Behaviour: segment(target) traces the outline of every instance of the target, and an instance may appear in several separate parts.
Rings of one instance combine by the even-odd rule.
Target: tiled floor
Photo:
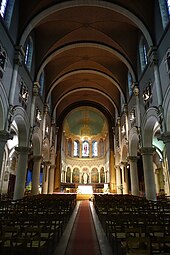
[[[102,255],[113,255],[110,245],[102,228],[97,215],[96,214],[93,204],[93,202],[90,202],[90,206],[92,213],[93,218],[95,226],[98,239],[99,242]],[[71,233],[72,227],[74,223],[77,213],[80,203],[80,201],[77,201],[77,204],[75,209],[65,230],[56,249],[55,253],[56,255],[61,254],[59,255],[64,255],[66,250],[67,244]]]

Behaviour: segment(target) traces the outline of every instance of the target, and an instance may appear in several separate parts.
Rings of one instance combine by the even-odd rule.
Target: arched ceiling
[[[147,41],[149,46],[152,46],[153,20],[154,0],[127,0],[99,1],[93,0],[89,1],[85,0],[75,1],[38,0],[20,1],[20,2],[20,8],[22,15],[20,15],[20,44],[24,45],[27,37],[31,32],[34,39],[35,51],[35,80],[39,80],[40,75],[43,69],[45,72],[45,86],[46,100],[51,95],[53,109],[56,123],[59,119],[64,118],[64,111],[76,103],[81,105],[82,103],[87,101],[98,107],[105,108],[113,120],[116,113],[120,111],[120,94],[124,97],[127,103],[127,73],[130,69],[135,82],[137,78],[137,64],[138,44],[140,35],[143,34]]]

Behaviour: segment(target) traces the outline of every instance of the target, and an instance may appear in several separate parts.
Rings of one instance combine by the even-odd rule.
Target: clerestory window
[[[144,39],[144,37],[141,37],[139,45],[139,53],[140,57],[141,71],[143,72],[145,68],[145,67],[148,63],[147,54],[147,48],[146,43]]]
[[[165,29],[169,21],[170,17],[170,0],[159,0],[159,4],[160,10],[162,21],[163,28]]]
[[[29,35],[29,38],[28,38],[25,50],[25,63],[29,71],[31,70],[32,63],[33,51],[33,41],[31,37]]]
[[[13,12],[15,0],[0,0],[0,14],[2,17],[7,27],[9,28],[10,25]]]

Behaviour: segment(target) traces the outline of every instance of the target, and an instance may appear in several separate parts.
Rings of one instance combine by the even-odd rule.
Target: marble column
[[[101,179],[100,170],[98,170],[99,182],[100,183],[101,183]]]
[[[154,148],[150,147],[143,147],[141,149],[143,164],[144,175],[145,187],[146,198],[149,200],[157,201],[156,192],[155,177],[153,167],[153,153],[155,150]]]
[[[43,177],[42,192],[43,194],[47,194],[48,192],[48,187],[49,173],[50,163],[52,162],[48,161],[46,161],[44,162]]]
[[[35,110],[35,106],[36,98],[39,94],[39,90],[40,86],[38,82],[34,82],[33,89],[33,94],[32,99],[31,110],[30,125],[32,129],[34,124]]]
[[[16,91],[17,80],[19,67],[22,66],[23,59],[25,55],[23,48],[20,46],[16,46],[15,50],[14,61],[14,66],[13,70],[11,83],[10,87],[9,98],[9,105],[12,106],[14,105],[15,89]]]
[[[140,109],[139,94],[139,90],[137,82],[136,84],[135,82],[133,92],[135,97],[136,103],[136,113],[135,111],[136,117],[136,124],[139,129],[140,126],[140,122],[141,124],[140,117]]]
[[[150,48],[148,54],[150,62],[150,65],[153,65],[154,72],[155,84],[157,96],[158,102],[158,106],[161,106],[162,104],[163,96],[161,84],[160,75],[158,65],[158,63],[157,48],[158,47],[154,46]]]
[[[123,169],[122,174],[123,172],[122,177],[123,190],[123,194],[128,194],[129,192],[129,188],[128,175],[127,162],[122,162],[122,171]]]
[[[45,138],[46,128],[46,118],[48,111],[48,106],[46,105],[44,105],[44,109],[43,122],[43,140]]]
[[[167,157],[168,167],[169,175],[170,173],[170,131],[166,131],[168,132],[164,132],[160,137],[159,140],[162,140],[164,142],[166,149]]]
[[[130,165],[130,171],[131,187],[131,194],[135,196],[139,196],[139,185],[138,172],[137,165],[138,157],[136,156],[129,156],[128,158]]]
[[[34,156],[33,159],[34,164],[33,165],[32,183],[31,195],[35,195],[39,194],[40,177],[40,172],[42,157],[41,155],[37,155],[39,156]]]
[[[18,154],[18,162],[16,174],[15,186],[14,191],[14,195],[13,199],[15,200],[23,198],[25,189],[25,184],[27,171],[28,155],[30,152],[30,148],[26,147],[16,147],[15,149]]]
[[[111,148],[110,150],[110,166],[109,164],[110,168],[110,188],[111,192],[116,193],[116,174],[115,163],[114,156],[114,152]]]
[[[121,178],[122,180],[121,175],[121,170],[119,165],[117,165],[116,168],[116,180],[117,194],[122,194],[122,185]]]
[[[1,175],[3,161],[4,151],[5,145],[7,141],[7,140],[12,139],[12,135],[8,132],[4,130],[0,130],[0,177]]]
[[[49,182],[48,193],[51,194],[53,193],[54,189],[54,175],[55,165],[51,165],[50,167],[49,174]],[[65,174],[65,171],[64,172]]]

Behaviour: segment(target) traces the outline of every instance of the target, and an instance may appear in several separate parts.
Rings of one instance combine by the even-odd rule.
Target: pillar
[[[135,196],[139,196],[139,185],[138,172],[137,165],[138,157],[136,156],[129,156],[128,158],[130,165],[130,171],[131,187],[131,194]]]
[[[27,167],[28,155],[30,151],[30,148],[26,147],[16,147],[15,149],[18,154],[18,162],[16,174],[15,186],[14,191],[14,195],[13,199],[15,200],[23,198],[25,189],[25,184],[27,171]]]
[[[134,87],[133,92],[135,97],[136,105],[136,112],[135,110],[136,118],[136,124],[139,129],[140,126],[140,122],[141,124],[140,117],[140,109],[139,94],[139,89],[136,82],[134,85]]]
[[[40,86],[38,82],[35,82],[33,86],[33,94],[32,99],[31,110],[30,125],[33,129],[34,123],[35,110],[35,106],[36,98],[39,94],[39,90]]]
[[[31,195],[35,195],[39,194],[40,177],[40,172],[42,157],[41,155],[37,155],[39,156],[34,156],[33,159],[34,164],[33,165],[32,183]]]
[[[149,58],[150,62],[150,65],[153,65],[154,72],[155,84],[157,96],[158,102],[158,106],[162,106],[163,95],[162,90],[160,76],[159,72],[158,63],[157,48],[153,46],[154,47],[151,47],[148,53]]]
[[[116,193],[116,176],[115,165],[114,156],[114,152],[111,148],[110,151],[110,188],[111,192]]]
[[[117,194],[122,194],[122,189],[121,174],[121,170],[119,165],[117,165],[116,168],[116,180]]]
[[[44,109],[43,120],[43,140],[45,138],[46,126],[46,118],[48,111],[48,109],[47,105],[44,105]]]
[[[55,165],[51,165],[49,171],[49,184],[48,193],[51,194],[53,193],[54,189],[54,175]],[[64,172],[65,174],[65,171]]]
[[[44,163],[43,176],[42,192],[43,194],[47,194],[48,192],[48,186],[49,174],[50,162],[49,161],[45,161]]]
[[[5,145],[7,141],[7,140],[12,139],[12,135],[8,132],[4,130],[0,130],[0,177],[1,175],[3,161],[4,151]]]
[[[122,180],[123,190],[123,194],[128,194],[129,193],[129,189],[128,176],[127,162],[123,162],[121,163],[122,165]]]
[[[153,167],[153,153],[155,150],[154,148],[150,147],[145,147],[141,148],[141,150],[143,163],[144,173],[145,189],[146,197],[149,201],[150,200],[156,201],[157,199],[156,194],[156,190],[155,179]]]
[[[164,142],[166,149],[167,155],[168,169],[170,175],[170,131],[168,131],[164,132],[160,137],[159,140],[162,140]]]
[[[14,62],[14,66],[13,70],[11,83],[10,87],[9,98],[9,105],[12,106],[14,105],[15,89],[16,89],[17,81],[18,71],[20,66],[22,66],[22,62],[25,55],[25,54],[21,46],[16,46],[15,51]]]

